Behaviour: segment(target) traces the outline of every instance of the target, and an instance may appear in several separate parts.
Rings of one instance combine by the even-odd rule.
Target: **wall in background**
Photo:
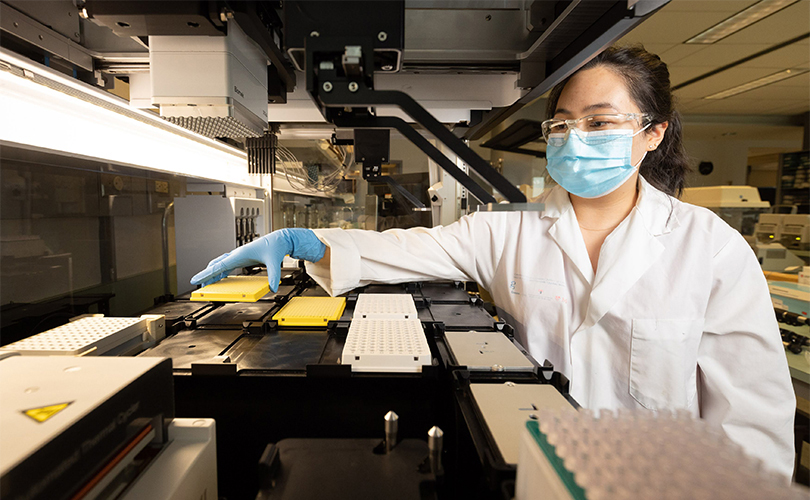
[[[695,171],[690,176],[687,182],[688,187],[723,185],[745,185],[747,181],[747,176],[749,161],[749,151],[761,148],[769,148],[786,152],[799,151],[802,145],[801,138],[796,139],[772,140],[732,140],[710,139],[686,139],[685,144],[687,154],[692,158],[695,169],[700,161],[709,161],[713,163],[714,169],[710,175],[702,175]]]
[[[687,153],[692,160],[695,170],[701,161],[709,161],[713,163],[714,169],[712,173],[704,176],[694,171],[687,181],[687,185],[692,187],[722,185],[745,185],[748,180],[748,165],[752,164],[748,158],[765,154],[799,151],[803,147],[804,127],[787,124],[782,118],[746,116],[735,117],[729,116],[685,116],[683,123],[684,144]],[[767,174],[754,179],[762,183],[767,182]]]

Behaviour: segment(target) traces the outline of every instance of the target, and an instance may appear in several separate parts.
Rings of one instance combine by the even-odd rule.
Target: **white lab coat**
[[[571,381],[571,395],[585,408],[686,408],[705,419],[722,426],[729,437],[771,469],[790,476],[794,460],[793,427],[795,397],[766,282],[755,256],[741,236],[709,210],[686,204],[655,189],[640,176],[638,202],[627,218],[604,240],[595,274],[569,198],[563,189],[555,186],[545,197],[545,212],[475,213],[445,227],[398,229],[382,232],[330,229],[314,231],[331,250],[331,261],[307,265],[308,273],[331,294],[340,294],[366,284],[429,280],[473,280],[489,290],[504,319],[515,327],[517,338],[540,363],[546,358]]]

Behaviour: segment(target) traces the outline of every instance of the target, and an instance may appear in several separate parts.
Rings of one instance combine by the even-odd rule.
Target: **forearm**
[[[372,283],[395,283],[411,281],[450,280],[477,280],[481,277],[476,264],[474,239],[469,224],[465,221],[447,228],[392,230],[381,233],[357,230],[317,230],[316,234],[327,247],[328,254],[318,262],[306,265],[310,275],[331,294],[340,294],[357,287]]]

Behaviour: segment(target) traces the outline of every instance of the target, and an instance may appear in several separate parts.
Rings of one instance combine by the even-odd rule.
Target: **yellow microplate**
[[[224,278],[220,281],[204,287],[192,292],[191,299],[193,301],[247,302],[255,302],[270,291],[267,276],[232,276]]]
[[[346,299],[342,297],[294,297],[277,313],[271,318],[283,326],[325,326],[328,321],[338,320],[341,316],[345,308],[346,303]]]

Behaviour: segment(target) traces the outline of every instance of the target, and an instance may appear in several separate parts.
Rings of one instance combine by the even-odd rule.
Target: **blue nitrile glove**
[[[320,260],[324,255],[326,248],[311,229],[295,228],[275,231],[257,240],[235,249],[212,260],[205,269],[192,277],[191,284],[196,284],[208,285],[216,282],[227,276],[233,270],[251,265],[264,264],[267,269],[269,286],[273,292],[277,292],[280,279],[280,268],[285,255],[289,255],[293,258],[316,262]]]

